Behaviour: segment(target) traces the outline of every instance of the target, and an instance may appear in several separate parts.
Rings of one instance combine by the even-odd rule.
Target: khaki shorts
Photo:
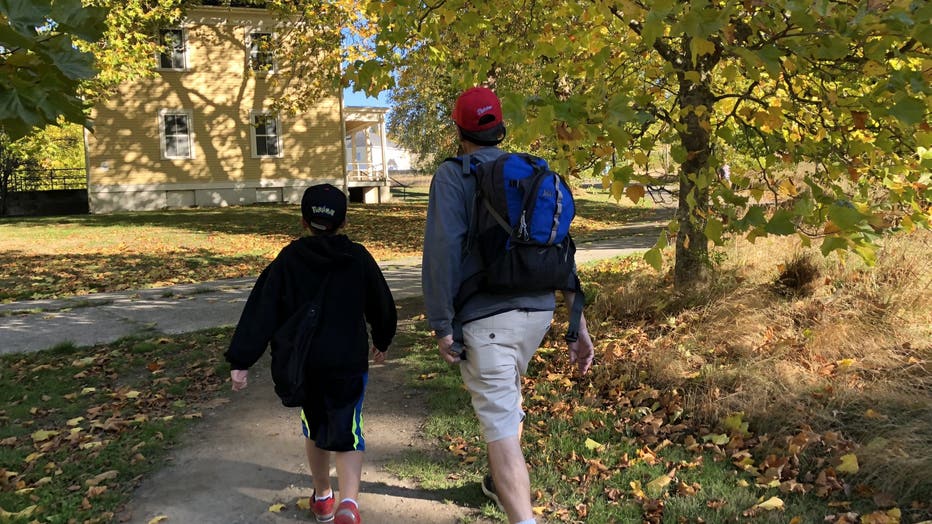
[[[490,442],[517,435],[523,418],[521,387],[521,375],[525,374],[530,360],[538,348],[552,321],[553,311],[530,311],[514,310],[470,322],[463,326],[463,330],[466,358],[459,366],[465,384],[472,397],[472,403],[486,441]]]

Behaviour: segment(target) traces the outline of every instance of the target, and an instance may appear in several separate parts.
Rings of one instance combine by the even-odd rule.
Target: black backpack
[[[313,298],[292,315],[276,333],[271,356],[271,370],[275,391],[285,407],[302,407],[305,400],[305,382],[307,362],[312,349],[312,343],[318,328],[326,290],[330,277],[329,272],[324,278]]]
[[[476,188],[474,222],[470,227],[467,249],[477,248],[483,261],[483,271],[464,280],[453,304],[458,310],[475,292],[506,293],[569,290],[577,293],[571,312],[567,340],[575,341],[584,298],[575,270],[575,245],[569,232],[575,213],[575,204],[569,187],[560,175],[550,170],[545,160],[529,154],[506,153],[489,162],[480,162],[469,155],[448,159],[461,165],[465,176],[476,176]]]

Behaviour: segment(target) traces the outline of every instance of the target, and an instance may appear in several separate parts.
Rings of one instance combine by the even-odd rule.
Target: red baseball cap
[[[468,132],[477,132],[489,130],[501,124],[503,120],[501,102],[492,90],[484,87],[473,87],[463,92],[456,101],[452,116],[455,123],[462,129]]]

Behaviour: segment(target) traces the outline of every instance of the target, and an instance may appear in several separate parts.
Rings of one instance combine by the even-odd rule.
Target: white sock
[[[341,504],[345,502],[351,502],[357,509],[359,508],[358,503],[354,500],[350,498],[344,498],[341,502]],[[536,524],[533,522],[531,522],[531,524]]]
[[[536,519],[532,518],[533,519],[529,519],[522,521],[516,524],[536,524]]]
[[[316,501],[324,500],[332,496],[333,494],[332,488],[325,493],[327,494],[322,496],[315,493],[315,497],[314,497]]]

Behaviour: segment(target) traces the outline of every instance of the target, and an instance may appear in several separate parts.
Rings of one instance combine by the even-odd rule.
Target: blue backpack
[[[468,155],[448,160],[462,164],[464,175],[476,176],[476,194],[474,222],[471,226],[467,249],[477,248],[483,260],[483,271],[465,279],[454,302],[457,308],[476,292],[505,293],[536,292],[568,289],[577,293],[572,309],[570,329],[566,339],[574,341],[583,304],[583,296],[575,271],[575,245],[569,232],[575,213],[575,204],[569,187],[560,175],[550,170],[545,160],[529,154],[506,153],[489,162],[480,162]]]

